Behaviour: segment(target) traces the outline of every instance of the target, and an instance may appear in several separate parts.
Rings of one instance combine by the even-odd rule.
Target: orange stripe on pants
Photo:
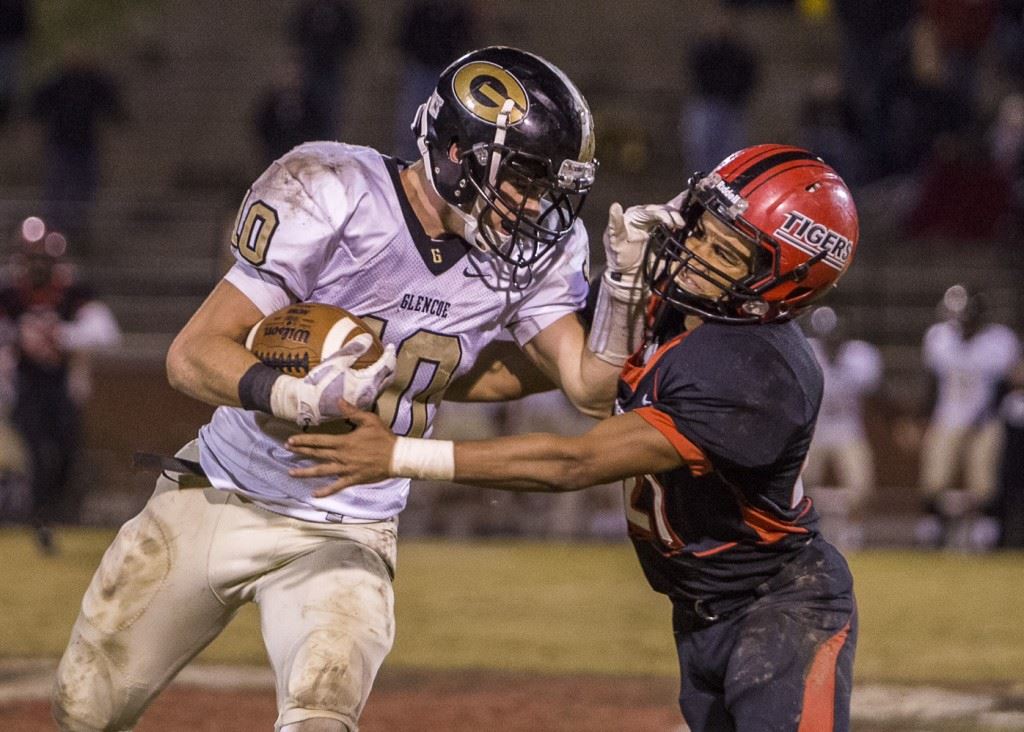
[[[835,691],[835,674],[838,656],[845,643],[850,630],[849,621],[841,630],[818,648],[805,680],[801,719],[797,732],[832,732],[834,725]]]

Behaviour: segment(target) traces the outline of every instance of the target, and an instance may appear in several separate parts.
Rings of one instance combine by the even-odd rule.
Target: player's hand
[[[17,321],[19,344],[22,354],[30,361],[48,368],[57,368],[63,362],[63,353],[59,344],[59,317],[55,311],[42,309],[37,310],[33,309],[23,314]]]
[[[624,210],[618,202],[611,204],[609,211],[608,222],[603,237],[606,260],[606,273],[614,283],[620,283],[626,287],[635,287],[638,283],[644,250],[651,232],[659,225],[664,225],[670,228],[683,228],[684,222],[680,212],[667,205],[637,205]]]
[[[355,429],[346,434],[305,433],[294,435],[287,440],[286,447],[297,454],[318,460],[318,465],[288,470],[290,476],[302,478],[337,477],[333,482],[314,491],[313,496],[318,498],[328,496],[353,485],[374,483],[390,477],[389,471],[396,437],[376,414],[361,410],[342,400],[335,406],[340,416],[353,424]]]
[[[371,347],[372,339],[369,333],[363,333],[351,339],[336,353],[315,367],[302,379],[295,377],[280,377],[274,383],[271,394],[271,409],[276,416],[293,420],[302,427],[314,426],[343,416],[338,405],[340,399],[362,409],[369,408],[393,377],[396,362],[395,347],[389,343],[378,360],[365,368],[353,369],[352,365]]]

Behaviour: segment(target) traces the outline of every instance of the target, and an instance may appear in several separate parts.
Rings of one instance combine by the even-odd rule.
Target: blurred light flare
[[[67,241],[65,236],[59,232],[51,232],[45,236],[43,246],[45,253],[51,257],[56,258],[62,257],[65,253],[67,249]]]
[[[41,218],[34,216],[30,216],[23,221],[21,225],[21,234],[26,242],[33,243],[40,241],[44,236],[46,232],[46,227],[45,223]]]

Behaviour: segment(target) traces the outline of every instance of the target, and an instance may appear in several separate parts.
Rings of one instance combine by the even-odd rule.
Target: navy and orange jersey
[[[778,570],[788,557],[817,533],[817,516],[799,480],[822,396],[822,373],[804,335],[794,322],[759,325],[723,325],[709,322],[635,354],[624,367],[618,386],[617,411],[635,412],[664,435],[684,459],[685,466],[667,473],[639,476],[626,484],[626,506],[630,534],[646,576],[655,590],[673,596],[709,597],[745,593]]]
[[[69,276],[55,274],[49,281],[42,283],[16,282],[0,287],[0,320],[7,319],[12,325],[28,312],[52,312],[62,321],[66,322],[74,320],[79,309],[92,298],[92,292],[86,285],[73,280]],[[53,399],[60,399],[66,396],[66,383],[69,355],[65,354],[63,361],[57,366],[37,362],[23,353],[18,354],[18,375],[23,393],[33,393],[37,399],[44,399],[41,394],[55,395]]]

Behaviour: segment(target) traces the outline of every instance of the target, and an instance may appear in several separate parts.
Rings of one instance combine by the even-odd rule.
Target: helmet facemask
[[[727,323],[752,323],[786,319],[794,313],[784,304],[767,302],[766,295],[781,284],[802,280],[810,267],[824,257],[821,253],[787,273],[781,272],[781,244],[743,218],[748,203],[728,189],[716,173],[708,175],[697,174],[690,180],[690,188],[681,205],[681,211],[686,224],[682,229],[672,230],[661,225],[653,231],[646,247],[643,270],[644,277],[653,294],[674,307],[697,315],[706,320]],[[691,237],[698,236],[704,213],[711,216],[752,251],[748,274],[738,277],[731,276],[695,252],[689,244]],[[679,282],[684,277],[710,284],[721,291],[719,295],[692,292]]]
[[[517,267],[527,267],[533,264],[570,233],[593,181],[593,165],[566,160],[556,172],[549,159],[521,151],[499,143],[481,143],[460,154],[463,179],[468,181],[476,194],[469,211],[476,222],[476,243],[486,251]]]

